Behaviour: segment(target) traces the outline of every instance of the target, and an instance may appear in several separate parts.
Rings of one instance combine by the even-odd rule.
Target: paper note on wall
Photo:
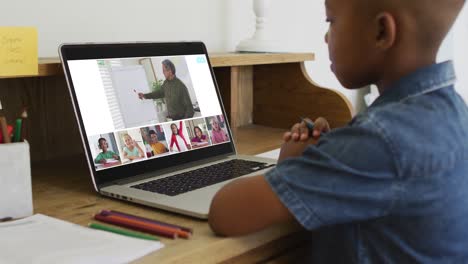
[[[13,76],[36,75],[38,74],[38,38],[37,29],[32,27],[0,27],[0,76]]]

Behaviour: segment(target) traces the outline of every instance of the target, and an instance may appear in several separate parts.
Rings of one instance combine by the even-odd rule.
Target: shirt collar
[[[387,103],[399,101],[424,94],[446,87],[453,85],[455,83],[456,79],[453,63],[450,60],[445,62],[431,65],[420,69],[404,77],[392,85],[377,98],[371,106],[372,107]]]

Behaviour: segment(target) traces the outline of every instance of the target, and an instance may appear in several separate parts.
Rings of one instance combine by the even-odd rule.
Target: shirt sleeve
[[[144,94],[144,97],[147,99],[156,99],[163,98],[165,97],[164,88],[162,85],[161,89],[158,90],[153,92]]]
[[[396,176],[395,164],[390,145],[381,131],[367,127],[345,127],[330,132],[321,139],[318,144],[309,146],[300,157],[287,159],[266,174],[266,178],[273,190],[298,221],[306,228],[310,230],[327,225],[339,224],[376,218],[388,214],[395,202],[399,185]]]

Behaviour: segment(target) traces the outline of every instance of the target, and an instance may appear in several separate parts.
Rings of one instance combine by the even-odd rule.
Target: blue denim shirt
[[[335,129],[321,137],[317,145],[308,147],[301,157],[287,159],[265,176],[274,191],[299,222],[308,230],[317,230],[313,237],[311,253],[314,263],[468,263],[468,112],[465,102],[454,90],[455,76],[452,63],[446,62],[421,69],[403,78],[386,91],[363,113],[356,116],[346,127]]]

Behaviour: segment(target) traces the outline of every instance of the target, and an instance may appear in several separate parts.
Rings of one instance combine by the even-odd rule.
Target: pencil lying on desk
[[[89,227],[94,229],[106,231],[131,237],[139,238],[142,239],[158,241],[159,239],[151,235],[144,234],[133,231],[116,228],[111,226],[103,225],[95,223],[91,223],[87,225],[89,226]]]
[[[160,230],[156,228],[139,225],[138,223],[130,223],[126,221],[122,221],[119,219],[113,218],[109,216],[105,216],[100,214],[96,214],[93,219],[107,223],[131,229],[156,235],[173,239],[177,238],[177,234],[174,232],[164,230]]]
[[[120,219],[126,219],[132,222],[134,222],[144,224],[144,226],[149,225],[158,227],[160,229],[174,232],[180,237],[185,238],[189,238],[191,235],[191,233],[182,229],[181,227],[173,225],[162,224],[156,221],[150,220],[145,218],[134,216],[127,214],[118,212],[118,213],[111,211],[105,210],[101,210],[100,214],[108,217],[109,216],[113,216]]]
[[[101,212],[101,214],[96,214],[94,219],[109,223],[127,227],[138,230],[155,234],[172,238],[179,237],[186,238],[190,238],[191,234],[187,232],[180,229],[141,221],[139,220],[127,218],[121,216],[109,214],[106,215],[105,212]]]
[[[118,215],[129,218],[139,220],[146,222],[153,223],[161,225],[170,227],[177,228],[190,233],[193,233],[193,229],[176,225],[163,222],[151,219],[125,213],[113,210],[102,210],[102,212],[107,212],[110,214]]]

